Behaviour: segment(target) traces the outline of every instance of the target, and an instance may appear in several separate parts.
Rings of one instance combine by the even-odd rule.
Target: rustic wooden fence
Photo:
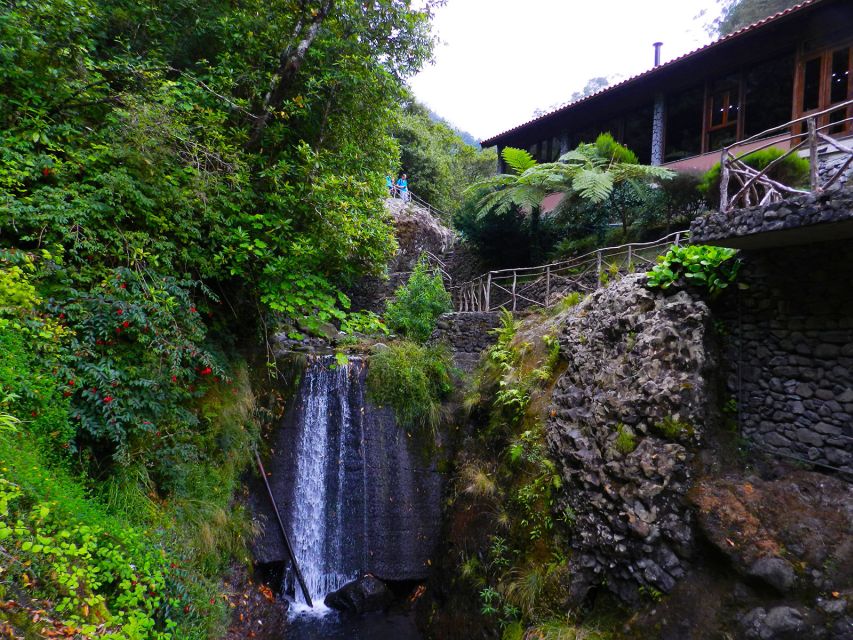
[[[627,244],[615,247],[603,248],[569,260],[541,266],[491,271],[465,283],[451,287],[455,309],[462,312],[494,311],[503,308],[513,311],[519,311],[533,307],[549,307],[570,291],[592,292],[614,276],[646,269],[655,263],[655,259],[674,244],[678,245],[690,235],[687,231],[679,231],[653,242]]]
[[[834,131],[849,129],[848,123],[853,122],[853,99],[833,106],[826,110],[811,114],[762,132],[737,143],[738,147],[773,136],[768,142],[737,155],[732,152],[732,147],[725,147],[721,153],[720,212],[730,212],[736,209],[777,202],[790,195],[824,191],[836,183],[848,169],[853,161],[853,149],[841,143],[830,135]],[[809,189],[784,184],[768,177],[768,172],[792,155],[807,149],[810,163]],[[790,142],[791,146],[786,153],[768,164],[764,169],[758,170],[748,166],[744,161],[745,157],[757,151],[777,145],[781,142]],[[825,143],[827,151],[832,150],[841,156],[836,166],[827,169],[822,176],[818,170],[819,149]],[[829,115],[841,115],[839,119],[832,121]],[[737,190],[730,195],[732,188]]]

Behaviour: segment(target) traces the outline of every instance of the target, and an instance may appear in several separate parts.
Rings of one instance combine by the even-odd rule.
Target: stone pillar
[[[569,145],[569,136],[568,132],[562,132],[559,138],[560,150],[560,157],[566,153],[570,150]]]
[[[665,105],[663,93],[659,93],[655,95],[653,115],[652,130],[651,164],[655,166],[662,165],[664,158],[664,142],[665,120]]]
[[[506,173],[506,165],[503,159],[502,154],[504,147],[503,145],[497,145],[497,174]]]

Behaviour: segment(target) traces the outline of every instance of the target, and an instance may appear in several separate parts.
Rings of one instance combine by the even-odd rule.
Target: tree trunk
[[[250,137],[246,145],[247,150],[254,151],[260,148],[263,134],[272,116],[272,111],[281,106],[289,88],[300,69],[311,45],[316,38],[325,19],[333,8],[335,0],[326,0],[318,10],[310,16],[310,21],[306,26],[304,16],[298,21],[294,33],[295,46],[290,46],[282,52],[278,69],[273,77],[270,88],[255,121]]]

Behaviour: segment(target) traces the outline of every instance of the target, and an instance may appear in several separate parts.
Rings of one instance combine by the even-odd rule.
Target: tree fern
[[[572,189],[582,198],[593,203],[598,203],[602,202],[608,198],[612,192],[614,184],[614,177],[612,173],[600,170],[593,167],[584,167],[579,170],[572,181]]]
[[[536,165],[537,162],[530,153],[525,150],[510,147],[506,147],[502,150],[501,155],[505,163],[517,174],[522,174],[528,169]]]

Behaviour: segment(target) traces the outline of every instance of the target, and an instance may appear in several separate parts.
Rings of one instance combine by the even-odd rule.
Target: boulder
[[[342,588],[327,595],[324,601],[325,605],[336,610],[357,614],[382,610],[389,606],[393,599],[393,595],[384,582],[369,573],[358,579],[346,584]]]

